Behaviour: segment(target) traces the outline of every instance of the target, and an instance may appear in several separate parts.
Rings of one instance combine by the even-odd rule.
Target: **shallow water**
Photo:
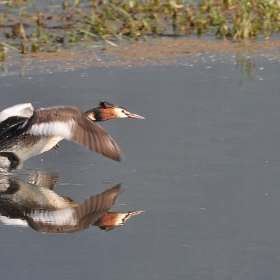
[[[280,151],[279,146],[280,128],[279,62],[257,57],[254,75],[241,74],[240,67],[229,60],[223,64],[209,58],[209,62],[188,60],[180,65],[171,65],[136,67],[96,67],[68,72],[0,77],[1,95],[1,109],[17,103],[32,102],[35,108],[57,105],[74,105],[83,110],[96,106],[100,100],[116,103],[130,111],[145,116],[145,120],[122,119],[105,122],[101,124],[121,147],[126,157],[121,163],[116,163],[69,142],[61,142],[59,151],[41,155],[25,162],[24,167],[16,176],[22,181],[35,172],[57,173],[59,180],[54,190],[57,194],[69,197],[79,204],[87,198],[121,183],[125,190],[119,197],[112,211],[146,211],[132,218],[123,226],[106,233],[97,227],[90,227],[81,232],[70,234],[42,234],[30,228],[0,224],[2,251],[0,258],[2,279],[51,279],[78,279],[208,279],[278,279],[280,272],[279,266],[280,248],[279,242],[280,230],[279,206],[280,188]]]

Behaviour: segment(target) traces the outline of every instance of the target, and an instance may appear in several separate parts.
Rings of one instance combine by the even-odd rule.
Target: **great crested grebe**
[[[39,109],[35,112],[31,103],[19,104],[8,108],[0,112],[0,172],[12,172],[22,167],[23,162],[29,158],[47,151],[58,147],[57,143],[64,139],[73,141],[91,150],[101,154],[116,161],[120,161],[121,155],[121,150],[115,142],[96,122],[103,121],[115,118],[128,118],[144,119],[144,117],[130,113],[122,107],[106,102],[100,102],[99,107],[90,110],[84,113],[75,107],[65,106],[59,106]]]

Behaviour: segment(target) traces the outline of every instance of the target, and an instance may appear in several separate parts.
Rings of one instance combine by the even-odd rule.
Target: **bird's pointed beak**
[[[135,114],[128,113],[127,116],[129,118],[141,119],[145,119],[145,118],[139,115]]]

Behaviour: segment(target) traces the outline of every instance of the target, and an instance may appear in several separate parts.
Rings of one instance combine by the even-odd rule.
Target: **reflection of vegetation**
[[[167,34],[171,32],[175,35],[181,35],[193,33],[200,34],[214,30],[218,37],[240,40],[256,36],[261,33],[268,37],[280,28],[280,1],[272,0],[203,0],[197,5],[190,1],[184,2],[180,0],[145,0],[141,1],[135,0],[100,0],[84,1],[76,0],[70,1],[64,0],[62,6],[49,6],[50,14],[43,14],[36,11],[35,1],[21,0],[9,0],[0,2],[0,4],[5,4],[4,9],[0,10],[0,21],[3,27],[12,27],[12,32],[4,31],[7,38],[12,39],[21,38],[18,46],[23,54],[29,51],[35,52],[41,50],[56,52],[60,51],[59,44],[69,44],[80,41],[95,40],[102,40],[107,43],[114,46],[113,37],[121,41],[124,37],[132,40],[136,40],[150,35],[159,36]],[[33,9],[34,13],[27,13]],[[13,20],[16,13],[17,20]]]
[[[252,54],[238,53],[237,52],[236,61],[237,66],[240,66],[241,72],[240,81],[239,85],[241,86],[242,84],[244,75],[248,76],[246,77],[251,77],[256,78],[256,65],[254,57]]]

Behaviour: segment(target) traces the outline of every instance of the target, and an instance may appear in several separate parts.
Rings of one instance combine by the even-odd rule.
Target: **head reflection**
[[[28,226],[39,232],[52,233],[72,233],[81,231],[91,226],[97,226],[101,229],[108,231],[124,224],[131,216],[139,214],[144,211],[118,212],[108,212],[115,203],[118,196],[123,192],[119,184],[99,194],[91,196],[79,205],[70,198],[61,196],[55,193],[54,189],[59,177],[55,174],[48,174],[40,172],[30,177],[27,183],[15,177],[4,175],[0,176],[0,219],[5,225]]]

